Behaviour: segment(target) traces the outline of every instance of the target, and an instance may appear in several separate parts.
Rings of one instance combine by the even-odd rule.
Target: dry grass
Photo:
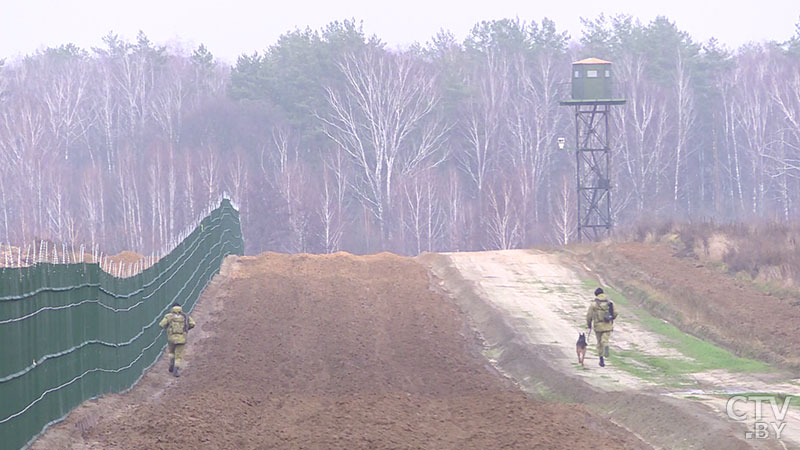
[[[680,223],[669,221],[665,222],[642,222],[618,234],[616,238],[625,241],[648,242],[661,242],[674,248],[678,256],[695,257],[703,262],[719,266],[722,270],[740,278],[752,280],[771,289],[778,289],[788,287],[800,288],[800,224],[767,223],[761,224],[737,224],[717,225],[713,223]]]

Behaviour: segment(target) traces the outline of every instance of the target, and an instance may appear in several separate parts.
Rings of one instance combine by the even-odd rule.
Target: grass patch
[[[792,299],[796,299],[800,298],[800,291],[796,288],[784,286],[769,282],[759,282],[753,281],[753,283],[757,289],[759,289],[762,293],[784,299],[788,298]]]
[[[557,392],[553,390],[544,383],[539,381],[535,382],[533,377],[526,377],[525,380],[527,387],[525,390],[532,395],[540,400],[551,402],[566,403],[574,402],[574,400],[566,395]]]
[[[683,332],[675,326],[659,318],[653,316],[644,309],[633,307],[631,302],[621,293],[610,287],[604,287],[605,294],[620,308],[616,311],[626,320],[637,322],[645,329],[662,337],[662,345],[674,349],[688,359],[681,359],[649,355],[633,350],[613,352],[608,360],[617,367],[639,378],[656,382],[683,385],[685,375],[712,370],[725,370],[729,372],[768,372],[773,369],[765,363],[750,359],[738,357],[724,349]],[[590,292],[600,285],[594,280],[582,280],[583,287]]]
[[[761,372],[770,371],[770,365],[759,361],[735,356],[730,352],[713,344],[699,339],[683,332],[673,325],[650,315],[645,311],[637,310],[636,314],[645,328],[660,335],[666,337],[665,344],[693,360],[691,364],[681,369],[688,373],[717,369],[721,369],[731,372]]]
[[[687,374],[697,371],[690,361],[654,356],[632,351],[612,351],[607,359],[611,366],[618,368],[642,380],[651,382],[669,388],[679,389],[696,386],[696,382],[687,378]]]
[[[500,356],[501,356],[503,352],[502,348],[498,347],[493,347],[495,348],[488,348],[483,351],[484,355],[486,356],[490,359],[498,360]]]
[[[763,282],[754,280],[751,275],[746,272],[742,272],[732,273],[729,267],[724,262],[712,261],[707,261],[705,265],[715,270],[719,273],[730,276],[741,281],[745,281],[750,283],[761,292],[767,295],[774,296],[783,299],[800,299],[800,289],[792,286],[786,286],[785,283],[779,283],[767,281]]]
[[[638,358],[641,354],[629,351],[617,351],[611,353],[607,360],[614,366],[643,380],[656,381],[661,378],[659,373],[655,367],[642,363]]]

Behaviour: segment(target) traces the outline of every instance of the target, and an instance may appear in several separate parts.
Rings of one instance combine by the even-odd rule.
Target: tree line
[[[613,217],[617,224],[630,224],[647,217],[716,221],[795,220],[800,187],[800,31],[784,42],[751,43],[731,50],[713,39],[701,44],[663,16],[645,24],[627,16],[584,18],[582,35],[574,40],[547,18],[540,22],[509,19],[477,23],[463,42],[444,30],[425,43],[401,50],[389,48],[376,36],[367,36],[356,21],[333,22],[323,29],[290,30],[263,52],[241,56],[233,67],[220,63],[203,44],[190,52],[154,44],[141,31],[133,43],[108,33],[101,46],[87,50],[68,44],[0,63],[0,241],[21,245],[43,239],[72,244],[98,245],[110,252],[127,249],[158,253],[223,190],[239,203],[248,254],[272,249],[286,252],[389,251],[411,254],[427,251],[497,249],[572,241],[577,214],[573,154],[557,149],[556,138],[574,136],[572,112],[558,103],[570,96],[570,62],[589,56],[612,60],[616,95],[628,100],[612,114]]]

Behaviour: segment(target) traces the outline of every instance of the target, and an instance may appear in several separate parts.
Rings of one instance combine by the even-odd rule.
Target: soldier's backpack
[[[188,321],[187,317],[185,313],[175,314],[173,312],[169,322],[169,334],[185,334],[188,330]]]
[[[613,302],[609,302],[609,308],[608,312],[606,312],[603,318],[604,323],[605,322],[612,322],[614,319],[614,309]]]

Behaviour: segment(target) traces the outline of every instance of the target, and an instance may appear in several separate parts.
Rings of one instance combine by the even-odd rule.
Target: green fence
[[[26,446],[48,426],[62,419],[74,408],[84,401],[104,394],[124,391],[136,384],[146,370],[158,359],[166,344],[166,336],[157,323],[176,301],[189,313],[207,284],[219,270],[224,257],[229,254],[243,254],[243,244],[238,212],[226,198],[170,253],[139,274],[126,278],[117,278],[102,271],[97,264],[57,264],[41,263],[29,267],[0,269],[0,448],[16,449]]]

